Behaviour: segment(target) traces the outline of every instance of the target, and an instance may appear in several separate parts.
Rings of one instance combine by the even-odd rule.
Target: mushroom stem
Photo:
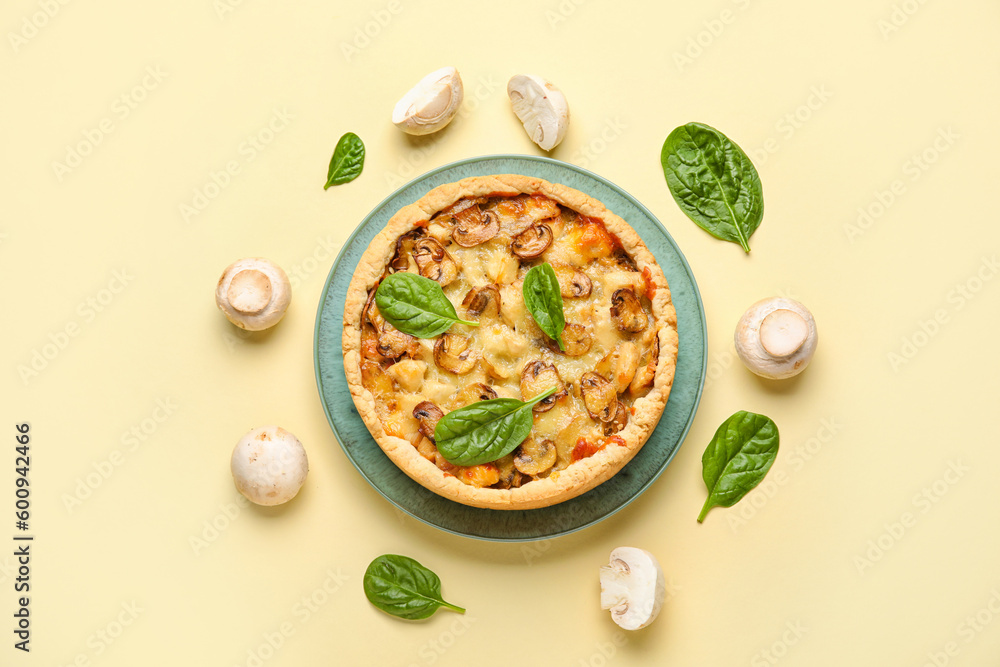
[[[763,319],[759,331],[760,342],[764,349],[772,356],[778,358],[784,358],[793,354],[801,348],[808,338],[809,330],[808,324],[804,318],[796,312],[786,309],[776,309]]]
[[[267,275],[257,269],[245,269],[235,274],[230,283],[227,293],[228,301],[236,311],[244,314],[251,315],[259,313],[270,303],[272,287],[271,282]]]

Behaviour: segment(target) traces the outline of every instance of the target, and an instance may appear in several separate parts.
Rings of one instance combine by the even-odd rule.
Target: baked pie
[[[565,186],[518,174],[470,178],[435,188],[415,203],[400,209],[367,248],[348,288],[344,317],[343,344],[345,371],[355,405],[378,445],[406,474],[433,492],[466,505],[497,509],[529,509],[555,504],[590,490],[616,474],[644,445],[664,410],[673,381],[678,343],[675,312],[664,275],[644,243],[627,223],[590,196]],[[525,401],[552,389],[554,393],[532,407],[532,431],[512,452],[492,461],[462,467],[447,460],[435,445],[435,425],[445,414],[477,402],[506,397]],[[397,272],[410,272],[439,283],[461,320],[478,323],[477,327],[458,322],[432,338],[419,338],[395,328],[380,312],[375,298],[380,282]],[[522,290],[527,271],[546,262],[555,271],[566,324],[557,342],[542,331],[526,304]]]

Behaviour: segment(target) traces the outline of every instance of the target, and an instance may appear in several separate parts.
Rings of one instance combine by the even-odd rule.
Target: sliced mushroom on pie
[[[574,189],[521,175],[475,177],[439,187],[396,213],[362,256],[346,298],[343,339],[345,370],[355,404],[378,445],[406,474],[436,493],[464,504],[499,509],[524,509],[552,505],[592,489],[618,472],[644,445],[664,410],[673,380],[677,351],[676,317],[663,271],[633,229],[599,202]],[[475,402],[500,397],[526,400],[554,387],[555,393],[534,407],[532,433],[514,451],[495,461],[471,467],[453,466],[435,448],[434,427],[442,415]],[[460,317],[479,326],[457,324],[432,339],[417,339],[393,328],[380,315],[371,297],[386,275],[404,270],[438,281]],[[559,283],[566,324],[561,347],[538,328],[524,304],[521,289],[526,271],[544,261],[552,265]]]

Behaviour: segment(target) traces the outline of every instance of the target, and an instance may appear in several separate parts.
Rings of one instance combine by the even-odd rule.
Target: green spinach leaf
[[[768,417],[750,412],[739,411],[722,423],[702,456],[703,476],[709,493],[697,522],[702,522],[710,509],[715,506],[731,507],[762,481],[776,458],[779,446],[779,434],[776,424]]]
[[[533,406],[556,392],[557,387],[553,387],[525,402],[510,398],[500,398],[477,402],[444,415],[435,427],[435,440],[438,449],[446,460],[456,465],[469,466],[495,461],[511,452],[529,436],[533,425]]]
[[[522,288],[524,302],[532,317],[543,332],[551,338],[557,341],[560,350],[565,351],[562,335],[565,325],[562,297],[558,280],[552,266],[547,262],[531,268],[525,276]]]
[[[362,172],[365,156],[365,147],[362,141],[356,134],[349,132],[341,137],[337,144],[329,165],[327,180],[323,190],[328,189],[332,186],[347,183],[358,177]]]
[[[429,617],[441,606],[463,614],[465,609],[444,601],[441,595],[441,582],[437,575],[412,558],[398,555],[387,554],[378,557],[369,565],[363,579],[363,585],[366,596],[373,605],[386,613],[409,620],[417,620]]]
[[[440,284],[436,281],[408,272],[399,272],[387,276],[381,283],[376,293],[375,301],[381,315],[394,327],[407,334],[420,338],[432,338],[447,331],[455,322],[478,327],[478,323],[459,319],[453,305],[444,294]]]
[[[717,238],[739,244],[746,252],[750,252],[749,239],[760,224],[763,216],[763,195],[759,175],[747,155],[734,142],[717,130],[701,123],[689,123],[673,130],[664,142],[661,152],[661,163],[668,186],[675,201],[685,214],[699,226]]]

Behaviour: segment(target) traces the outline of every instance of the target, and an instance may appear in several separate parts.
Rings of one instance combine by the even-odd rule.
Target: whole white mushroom
[[[771,379],[784,379],[798,374],[806,368],[814,354],[818,339],[815,320],[809,310],[802,304],[792,299],[773,297],[756,302],[744,313],[737,326],[734,337],[737,353],[747,368],[759,376]]]
[[[227,267],[217,283],[216,304],[234,325],[250,331],[260,331],[272,326],[282,319],[290,303],[291,289],[289,279],[281,267],[264,258],[254,257],[239,260]]]
[[[569,119],[569,108],[565,96],[555,85],[540,76],[523,74],[514,76],[508,81],[507,91],[514,111],[531,140],[548,152],[556,147],[564,138],[568,129]]]
[[[234,448],[231,459],[231,468],[236,488],[249,500],[260,505],[271,506],[284,503],[292,499],[302,487],[308,472],[308,460],[302,443],[290,432],[280,427],[271,425],[253,429],[243,436]]]
[[[392,115],[392,122],[403,131],[412,135],[426,135],[444,128],[455,116],[462,102],[464,95],[464,89],[461,78],[456,68],[449,66],[434,71],[423,78],[396,103]]]

